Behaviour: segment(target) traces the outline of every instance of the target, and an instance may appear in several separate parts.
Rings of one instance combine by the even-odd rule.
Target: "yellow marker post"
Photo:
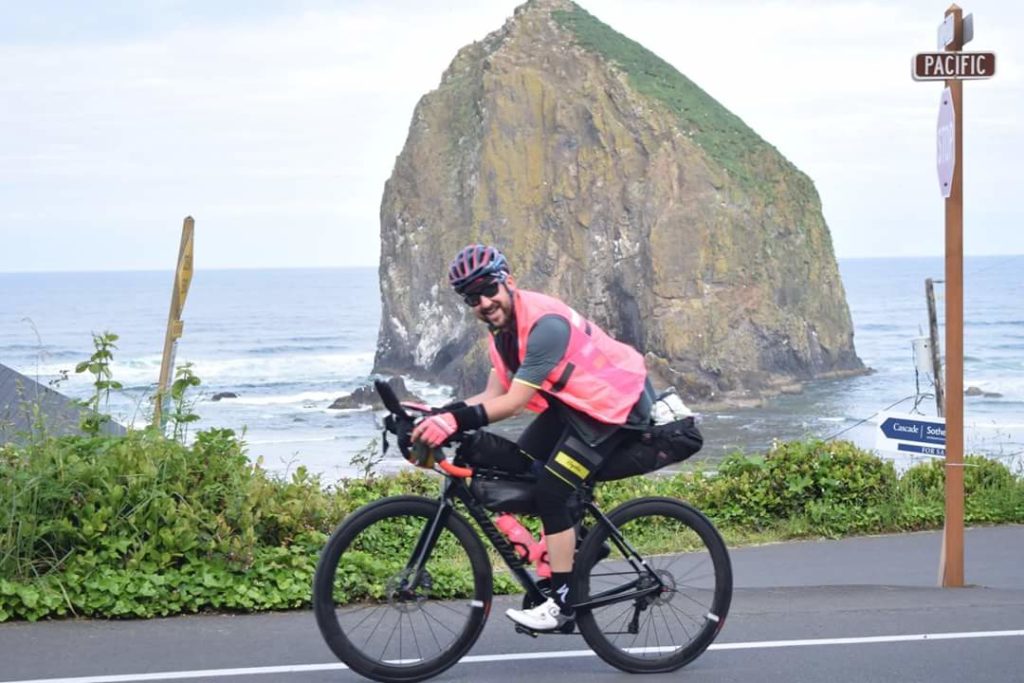
[[[166,410],[173,378],[177,342],[183,332],[183,324],[181,317],[193,274],[193,255],[194,219],[190,216],[184,219],[172,294],[157,392],[154,401],[154,410],[153,425],[163,431],[166,420]]]

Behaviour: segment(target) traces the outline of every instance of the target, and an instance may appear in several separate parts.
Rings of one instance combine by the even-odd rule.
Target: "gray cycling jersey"
[[[525,356],[513,379],[515,379],[538,388],[564,356],[570,340],[570,329],[568,321],[561,317],[553,314],[543,316],[536,321],[528,336]]]

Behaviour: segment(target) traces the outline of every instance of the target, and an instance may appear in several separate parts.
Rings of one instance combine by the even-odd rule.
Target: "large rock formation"
[[[796,381],[863,370],[854,350],[852,324],[819,199],[811,180],[736,117],[667,63],[566,0],[533,0],[518,8],[504,27],[458,52],[437,89],[422,98],[415,110],[407,141],[385,187],[381,210],[381,283],[383,311],[375,369],[447,381],[465,391],[481,389],[487,368],[483,327],[445,285],[449,259],[467,242],[493,243],[506,253],[521,286],[555,294],[646,354],[656,384],[672,383],[697,404],[761,394]]]

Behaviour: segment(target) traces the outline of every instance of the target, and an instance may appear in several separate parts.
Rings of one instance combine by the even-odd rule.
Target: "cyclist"
[[[525,408],[539,414],[517,440],[520,463],[539,474],[533,495],[547,540],[553,597],[535,608],[506,610],[511,620],[535,631],[555,630],[573,617],[569,592],[576,541],[574,522],[566,505],[571,493],[593,477],[609,455],[626,440],[640,433],[627,427],[649,424],[653,393],[642,357],[634,348],[616,340],[555,297],[518,288],[503,254],[494,247],[475,244],[463,248],[452,261],[448,274],[449,283],[490,331],[489,352],[492,367],[485,390],[417,423],[411,438],[436,448],[457,433],[472,430],[520,414]],[[516,466],[502,463],[507,470]]]

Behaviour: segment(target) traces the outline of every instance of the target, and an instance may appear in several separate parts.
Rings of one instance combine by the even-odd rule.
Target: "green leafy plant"
[[[372,478],[378,475],[377,469],[384,459],[384,454],[380,446],[380,438],[375,438],[350,458],[350,465],[357,468],[361,471],[363,478],[368,479]]]
[[[187,362],[178,368],[175,373],[175,379],[171,386],[170,395],[173,409],[167,419],[171,422],[173,438],[182,442],[186,440],[189,425],[201,419],[193,410],[198,399],[192,398],[190,390],[201,385],[201,379],[193,373],[191,362]]]
[[[120,337],[115,334],[108,331],[99,334],[92,333],[94,352],[88,360],[78,363],[74,369],[77,374],[88,372],[94,376],[93,386],[94,390],[93,396],[79,403],[87,409],[81,416],[80,428],[87,434],[97,435],[105,423],[110,421],[110,416],[100,411],[108,408],[110,391],[122,389],[122,384],[114,380],[110,366],[113,360],[113,351],[117,349],[116,342]]]

